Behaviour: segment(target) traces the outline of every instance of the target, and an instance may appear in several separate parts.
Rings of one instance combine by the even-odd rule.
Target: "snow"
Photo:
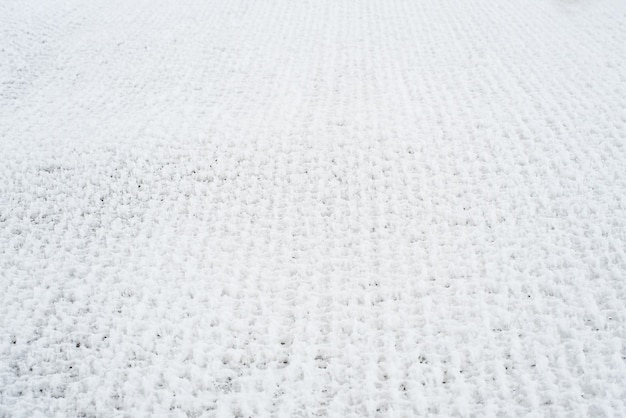
[[[0,1],[0,417],[60,416],[626,416],[626,3],[620,0],[359,0],[231,0],[92,0]]]

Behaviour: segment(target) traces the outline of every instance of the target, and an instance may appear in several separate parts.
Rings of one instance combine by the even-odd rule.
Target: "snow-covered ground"
[[[626,416],[626,3],[622,0],[89,0],[1,0],[0,5],[0,417],[271,416]]]

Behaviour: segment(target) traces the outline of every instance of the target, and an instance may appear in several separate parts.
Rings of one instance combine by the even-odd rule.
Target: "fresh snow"
[[[1,0],[0,5],[0,417],[277,416],[626,416],[626,3],[622,0],[89,0]]]

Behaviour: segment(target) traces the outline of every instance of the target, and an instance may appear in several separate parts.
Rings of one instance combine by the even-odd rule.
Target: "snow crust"
[[[626,4],[617,0],[484,0],[152,1],[3,0],[0,4],[0,417],[60,416],[626,416]]]

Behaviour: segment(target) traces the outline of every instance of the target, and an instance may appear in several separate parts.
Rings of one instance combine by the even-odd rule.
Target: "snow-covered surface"
[[[412,416],[416,415],[503,416],[626,416],[626,2],[619,0],[275,0],[271,1],[1,0],[0,9],[0,416]]]

